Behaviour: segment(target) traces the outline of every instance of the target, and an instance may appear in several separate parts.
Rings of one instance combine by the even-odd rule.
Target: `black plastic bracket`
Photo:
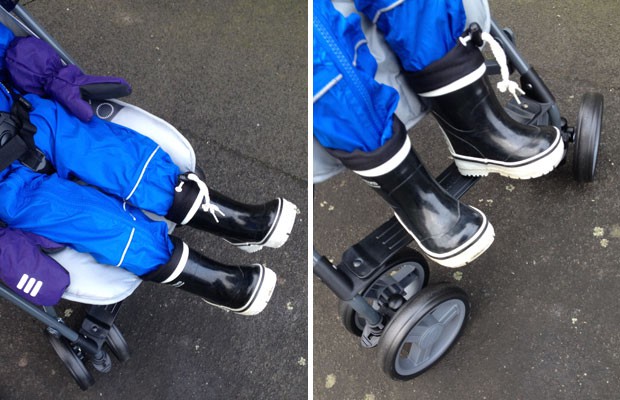
[[[525,96],[520,96],[521,105],[520,103],[519,105],[513,97],[506,105],[505,109],[511,118],[518,122],[526,125],[545,126],[550,125],[549,111],[553,104],[549,103],[542,103]]]
[[[367,348],[372,348],[377,346],[381,338],[381,336],[385,327],[383,323],[376,326],[371,326],[370,324],[366,324],[360,339],[362,347]]]
[[[105,341],[117,315],[120,310],[121,302],[110,305],[102,306],[93,305],[89,307],[87,314],[82,323],[80,334],[94,341],[97,345],[99,349],[101,349]]]

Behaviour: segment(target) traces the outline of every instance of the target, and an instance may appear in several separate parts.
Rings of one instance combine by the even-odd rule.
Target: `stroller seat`
[[[50,256],[64,267],[70,274],[70,284],[65,291],[62,297],[66,300],[95,305],[105,305],[119,302],[131,295],[141,282],[140,278],[134,274],[121,268],[107,265],[99,264],[90,254],[77,252],[69,247]]]

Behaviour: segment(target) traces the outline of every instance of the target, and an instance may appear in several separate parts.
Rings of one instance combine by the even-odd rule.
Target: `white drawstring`
[[[199,188],[198,198],[203,197],[203,203],[201,207],[204,211],[210,213],[214,218],[217,223],[219,223],[219,220],[216,214],[220,212],[221,216],[225,216],[218,206],[210,202],[209,190],[205,182],[204,182],[196,175],[191,173],[186,176],[187,180],[196,182]],[[175,189],[176,192],[181,192],[184,183],[182,180],[179,185]]]
[[[507,63],[507,59],[502,47],[493,37],[492,35],[487,32],[482,32],[481,37],[483,41],[489,43],[492,52],[500,67],[502,81],[498,82],[497,87],[500,92],[504,93],[507,91],[513,95],[518,104],[522,104],[517,94],[517,92],[522,95],[526,93],[519,87],[518,83],[509,79],[509,75],[510,75]],[[471,39],[471,35],[459,38],[460,41],[465,47]]]

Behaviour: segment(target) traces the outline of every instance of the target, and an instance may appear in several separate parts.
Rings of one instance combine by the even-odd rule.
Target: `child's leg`
[[[168,236],[166,223],[150,221],[141,211],[115,198],[108,196],[94,188],[77,184],[54,175],[44,175],[35,173],[15,162],[0,178],[0,192],[4,198],[0,205],[0,218],[11,227],[30,231],[60,243],[68,244],[79,251],[91,253],[98,262],[120,266],[138,275],[143,275],[168,262],[174,248]]]
[[[56,175],[43,175],[34,172],[16,163],[0,174],[0,189],[4,200],[0,205],[0,218],[12,227],[35,233],[60,243],[70,245],[79,251],[90,253],[98,262],[122,267],[147,280],[169,284],[202,297],[212,304],[245,315],[254,315],[262,311],[269,301],[276,283],[276,276],[273,271],[258,264],[247,266],[233,266],[219,263],[198,253],[179,240],[168,236],[166,223],[150,221],[140,210],[107,195],[90,186],[85,186],[60,178]]]
[[[35,96],[26,96],[35,108],[30,115],[31,121],[37,128],[35,143],[45,154],[56,168],[60,177],[67,179],[75,177],[121,199],[125,202],[183,224],[191,222],[191,225],[223,237],[242,249],[251,252],[265,247],[280,247],[287,240],[296,216],[296,207],[291,203],[281,198],[257,206],[242,204],[212,190],[209,196],[202,181],[199,189],[194,181],[186,181],[187,175],[180,176],[180,171],[167,154],[152,140],[128,128],[95,118],[88,123],[80,121],[55,102]],[[216,205],[221,212],[214,218],[211,214],[201,212],[204,202]]]
[[[57,103],[34,95],[25,96],[32,104],[34,109],[30,114],[31,121],[37,128],[35,139],[36,144],[56,168],[59,176],[65,179],[77,178],[142,209],[148,210],[159,215],[166,215],[172,203],[174,191],[180,171],[167,154],[152,140],[128,128],[96,118],[87,123],[82,122]]]
[[[469,263],[487,249],[493,240],[493,229],[480,211],[461,203],[444,191],[428,172],[412,148],[404,126],[393,114],[398,97],[393,89],[379,84],[374,79],[376,64],[366,47],[358,16],[352,15],[345,19],[327,0],[316,0],[314,4],[314,135],[320,143],[346,166],[356,172],[391,205],[398,219],[418,243],[425,253],[442,265],[454,267]]]

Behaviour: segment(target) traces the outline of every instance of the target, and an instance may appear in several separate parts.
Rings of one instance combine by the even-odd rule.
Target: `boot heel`
[[[460,173],[465,176],[486,176],[490,173],[497,173],[508,178],[525,180],[539,177],[548,174],[560,163],[564,156],[564,143],[558,130],[555,143],[546,151],[534,157],[517,162],[503,162],[485,159],[477,159],[463,156],[452,153],[454,161]]]
[[[268,268],[264,268],[264,274],[262,282],[258,287],[251,302],[250,308],[238,314],[249,316],[255,315],[263,311],[266,307],[272,295],[276,285],[277,279],[275,272]]]
[[[253,253],[262,249],[263,247],[278,248],[285,244],[287,241],[294,225],[298,209],[293,203],[285,199],[281,199],[281,203],[278,212],[278,217],[276,221],[272,226],[270,231],[262,242],[256,243],[245,243],[241,244],[231,243],[247,253]]]
[[[464,176],[472,176],[477,177],[488,176],[489,172],[488,165],[479,163],[454,159],[454,162],[460,174]]]

